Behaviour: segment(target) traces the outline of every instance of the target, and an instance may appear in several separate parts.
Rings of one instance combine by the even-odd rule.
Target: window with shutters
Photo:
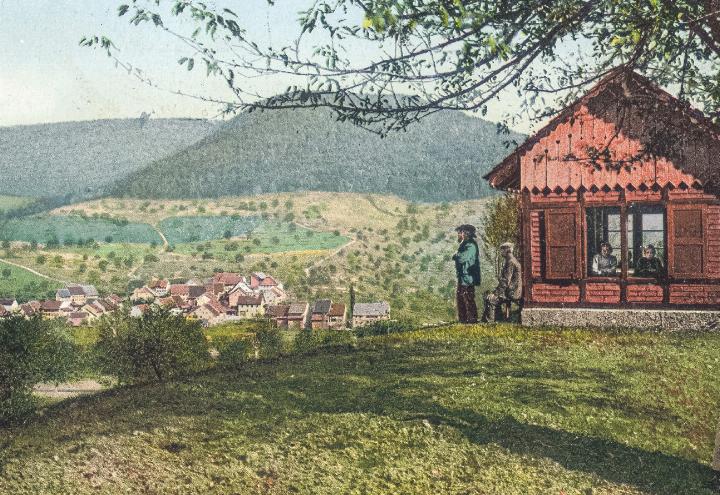
[[[545,248],[546,258],[545,263],[546,277],[550,279],[566,279],[577,278],[577,222],[575,209],[555,209],[545,211]]]
[[[621,244],[621,233],[622,229],[620,207],[593,207],[586,209],[588,267],[586,272],[591,276],[619,276],[622,261]]]
[[[672,253],[670,257],[670,269],[672,274],[677,277],[701,278],[703,274],[704,261],[704,211],[702,207],[690,207],[686,208],[674,207],[672,213]]]

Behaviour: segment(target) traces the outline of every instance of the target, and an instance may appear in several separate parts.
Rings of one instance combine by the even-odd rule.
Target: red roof
[[[269,317],[273,317],[277,318],[282,317],[287,317],[290,306],[288,305],[269,305],[265,311],[265,315]]]
[[[266,276],[265,278],[260,281],[260,286],[271,287],[277,286],[278,285],[276,281],[270,276]]]
[[[638,188],[669,185],[676,187],[702,185],[708,190],[720,188],[720,169],[712,158],[720,152],[720,129],[700,112],[666,92],[643,76],[630,71],[614,70],[582,97],[564,109],[546,125],[527,140],[485,176],[491,186],[498,189],[567,192],[592,188]],[[691,160],[674,160],[657,151],[652,153],[654,127],[664,126],[670,115],[682,125],[675,125],[678,141],[688,141],[684,146],[701,158]],[[592,159],[590,150],[607,150],[610,156]],[[621,114],[619,102],[625,102],[623,108],[628,108]]]
[[[154,280],[149,286],[149,288],[154,289],[167,289],[169,282],[166,280]]]
[[[42,302],[42,304],[41,309],[44,311],[48,311],[52,312],[59,311],[62,303],[61,301],[47,300]]]
[[[236,273],[226,272],[221,272],[215,274],[213,278],[213,282],[223,284],[221,285],[227,286],[232,285],[233,287],[245,279],[242,276]]]
[[[237,296],[237,306],[245,306],[249,305],[254,306],[258,306],[262,305],[263,301],[263,297],[260,295],[256,296]]]
[[[328,311],[328,316],[331,317],[342,317],[345,315],[346,307],[344,304],[340,303],[333,303],[329,312]]]
[[[173,295],[180,295],[180,296],[189,294],[189,286],[185,284],[176,284],[170,286],[170,293]]]

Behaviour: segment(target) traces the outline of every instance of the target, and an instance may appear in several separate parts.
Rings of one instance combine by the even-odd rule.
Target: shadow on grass
[[[100,432],[74,428],[58,440],[76,440],[89,433],[110,435],[167,426],[198,417],[195,434],[205,438],[240,416],[250,418],[252,427],[244,433],[271,441],[275,441],[274,432],[285,419],[303,417],[312,414],[360,413],[382,415],[398,421],[425,421],[454,428],[474,444],[496,444],[517,455],[549,459],[570,470],[594,474],[607,481],[632,485],[649,493],[664,495],[701,492],[710,486],[713,472],[708,466],[677,456],[647,451],[607,439],[521,422],[509,414],[500,416],[478,408],[450,407],[449,390],[469,389],[470,383],[484,373],[503,386],[500,400],[507,399],[509,412],[513,403],[530,404],[553,414],[563,414],[556,405],[571,408],[580,400],[593,407],[605,407],[637,420],[643,414],[655,419],[671,413],[661,408],[646,410],[637,405],[599,399],[597,393],[611,398],[618,394],[620,386],[616,377],[600,369],[581,367],[571,370],[558,366],[539,370],[519,359],[502,360],[494,357],[498,343],[478,344],[473,348],[473,356],[464,356],[460,349],[441,342],[419,342],[400,347],[379,347],[348,352],[324,352],[310,356],[296,356],[270,364],[253,364],[236,373],[207,372],[183,382],[114,390],[91,397],[78,398],[49,408],[44,421],[62,421],[69,407],[75,410],[73,420],[81,425],[85,417],[99,421]],[[541,386],[543,380],[571,381],[581,391],[570,399],[551,387]],[[304,433],[298,430],[297,437],[286,441],[302,442]],[[505,377],[523,381],[521,385],[512,385]]]

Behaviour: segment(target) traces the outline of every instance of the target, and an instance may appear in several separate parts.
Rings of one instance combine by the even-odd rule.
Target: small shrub
[[[273,359],[279,357],[282,353],[282,337],[279,329],[269,323],[257,330],[256,335],[257,345],[259,349],[259,357],[262,359]]]
[[[239,368],[244,364],[254,358],[255,348],[252,339],[245,338],[221,337],[217,337],[213,339],[215,347],[219,354],[217,361],[217,366],[228,369],[235,369]]]
[[[293,344],[293,351],[299,354],[305,354],[320,346],[320,340],[316,332],[311,329],[304,329],[296,334]]]
[[[101,366],[106,373],[116,376],[121,383],[136,383],[152,381],[163,381],[198,371],[207,366],[209,357],[207,344],[200,323],[196,321],[188,321],[184,317],[173,315],[163,309],[154,309],[139,318],[133,318],[125,311],[118,311],[112,315],[101,319],[99,325],[99,337],[97,345]]]

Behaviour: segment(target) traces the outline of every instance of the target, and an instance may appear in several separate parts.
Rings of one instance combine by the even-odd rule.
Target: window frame
[[[586,279],[594,281],[602,281],[603,279],[613,281],[623,278],[623,268],[625,261],[623,255],[623,204],[594,204],[592,205],[585,205],[583,209],[583,244],[583,248],[585,255],[585,265],[584,270]],[[590,254],[590,248],[589,229],[588,218],[591,210],[611,210],[615,210],[618,217],[619,230],[611,232],[617,232],[620,236],[620,246],[616,249],[621,252],[617,265],[615,275],[604,275],[592,273],[592,259],[596,253]],[[609,239],[609,230],[607,227],[606,217],[609,215],[603,211],[603,233],[602,237],[606,240]],[[614,247],[612,251],[617,252]],[[595,250],[599,249],[595,246]]]
[[[668,219],[672,210],[665,202],[655,201],[635,201],[626,202],[587,204],[582,207],[584,223],[583,227],[585,260],[585,279],[589,281],[629,281],[636,282],[661,281],[670,275],[669,257],[670,243],[669,231],[670,227]],[[663,214],[663,254],[661,258],[665,271],[664,275],[657,277],[638,277],[631,273],[630,260],[629,261],[630,243],[628,225],[632,216],[633,232],[632,230],[633,244],[636,244],[635,235],[637,231],[637,220],[634,216],[643,214],[645,210],[654,210]],[[619,214],[621,244],[616,275],[596,275],[592,273],[592,257],[589,244],[589,227],[588,223],[589,211],[595,209],[615,209]],[[636,248],[633,246],[633,254]],[[637,263],[636,258],[632,262]],[[640,211],[632,211],[636,209]]]
[[[640,277],[630,273],[629,265],[625,279],[629,279],[643,281],[662,280],[668,277],[669,271],[669,261],[668,248],[669,244],[668,225],[669,208],[666,204],[655,202],[633,202],[627,204],[627,219],[631,216],[638,215],[642,221],[642,215],[656,210],[663,215],[663,241],[663,247],[661,260],[664,268],[664,274],[657,277]],[[638,232],[641,234],[645,232],[643,228],[638,229],[638,225],[637,218],[633,218],[633,253],[637,256],[636,246],[642,247],[642,242],[638,243],[635,237]],[[660,232],[657,230],[648,230],[648,232]],[[632,261],[637,264],[637,257]],[[629,254],[630,247],[629,244],[627,248]],[[633,211],[636,207],[639,211]],[[626,222],[626,231],[627,229],[627,220]],[[640,225],[643,225],[641,220]],[[633,266],[633,273],[635,269]]]

